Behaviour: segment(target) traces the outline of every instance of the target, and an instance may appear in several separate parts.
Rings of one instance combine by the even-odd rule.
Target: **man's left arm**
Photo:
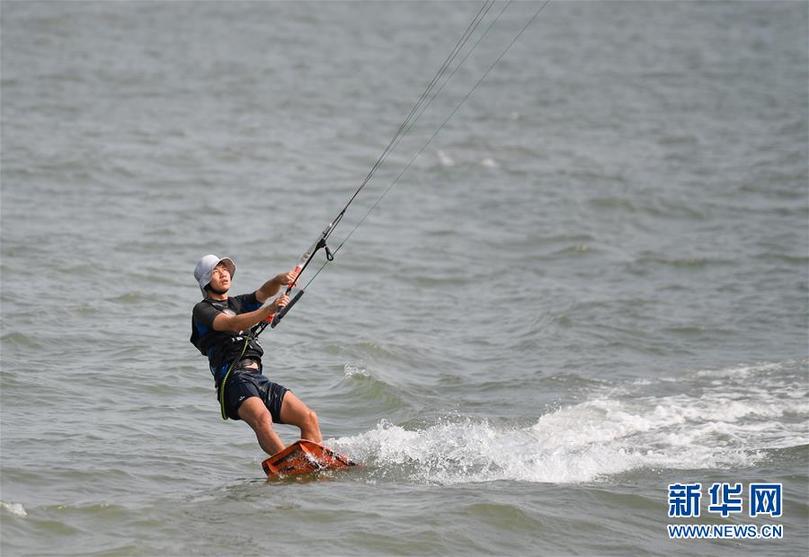
[[[266,282],[258,289],[255,291],[255,295],[258,302],[263,304],[267,299],[275,295],[280,291],[281,287],[291,284],[296,278],[294,270],[289,272],[277,275]]]

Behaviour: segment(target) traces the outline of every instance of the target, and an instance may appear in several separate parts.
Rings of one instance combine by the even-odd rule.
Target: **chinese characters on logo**
[[[669,506],[668,517],[700,517],[701,483],[685,484],[678,484],[669,484]]]
[[[782,516],[782,484],[778,483],[751,483],[749,486],[749,497],[750,503],[749,516],[754,517],[758,515],[768,515],[772,517],[778,517]]]
[[[730,513],[742,513],[742,484],[738,483],[732,485],[728,483],[713,483],[709,491],[710,497],[710,504],[708,507],[708,512],[718,513],[723,517],[728,517]]]
[[[748,491],[748,513],[750,517],[763,516],[778,517],[782,516],[782,483],[750,483]],[[700,517],[700,502],[702,494],[702,483],[676,483],[668,485],[668,517],[685,518]],[[744,505],[743,496],[743,487],[741,483],[718,482],[712,484],[708,491],[710,501],[707,507],[707,512],[718,514],[725,518],[734,513],[742,513]]]

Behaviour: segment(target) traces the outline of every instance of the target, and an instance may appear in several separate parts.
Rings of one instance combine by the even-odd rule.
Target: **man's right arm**
[[[254,311],[235,315],[228,315],[221,312],[213,319],[213,328],[218,331],[236,333],[247,330],[262,321],[288,303],[288,296],[282,296],[271,303],[263,306]]]

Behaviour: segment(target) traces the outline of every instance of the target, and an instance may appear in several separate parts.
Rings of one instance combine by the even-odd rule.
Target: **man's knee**
[[[240,418],[247,423],[254,429],[261,427],[271,426],[272,422],[272,416],[259,397],[248,397],[240,406],[238,412]]]

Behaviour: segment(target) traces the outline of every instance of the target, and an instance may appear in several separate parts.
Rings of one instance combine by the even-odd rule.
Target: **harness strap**
[[[223,420],[228,420],[225,407],[224,396],[224,392],[226,385],[231,373],[238,362],[242,360],[242,358],[246,352],[251,337],[247,334],[240,356],[232,361],[219,387],[219,399],[221,416]]]

